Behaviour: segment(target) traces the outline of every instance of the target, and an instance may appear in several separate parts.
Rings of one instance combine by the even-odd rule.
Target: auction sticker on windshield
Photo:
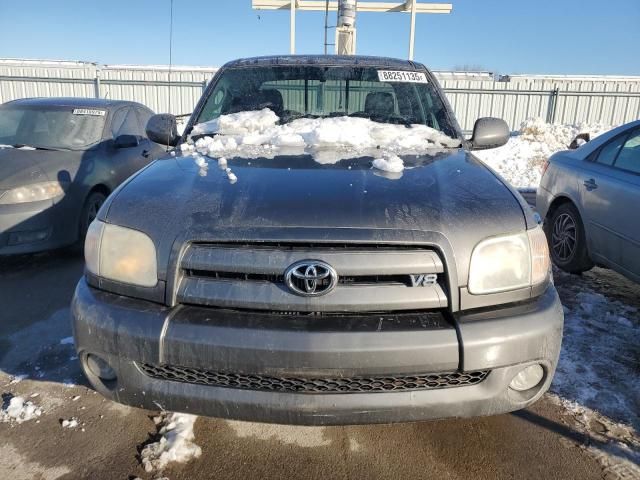
[[[92,109],[80,108],[76,108],[78,109],[74,109],[72,113],[75,115],[86,115],[101,116],[105,116],[107,111],[103,110]]]
[[[377,70],[379,81],[384,82],[399,82],[422,83],[428,83],[427,75],[423,72],[397,71],[381,70]]]

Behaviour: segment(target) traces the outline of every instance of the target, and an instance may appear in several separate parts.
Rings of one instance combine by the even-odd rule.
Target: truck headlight
[[[6,191],[0,194],[0,204],[16,204],[40,201],[51,199],[63,195],[65,190],[66,184],[62,184],[57,181],[51,181],[47,182],[42,182],[15,188]]]
[[[124,283],[146,287],[154,287],[157,283],[157,269],[156,250],[153,241],[145,234],[139,231],[94,220],[88,229],[85,241],[85,257],[87,269],[93,274],[100,277]]]
[[[501,292],[539,285],[548,281],[550,269],[550,261],[546,237],[541,227],[537,226],[533,229],[517,234],[489,238],[480,242],[474,249],[471,257],[468,286],[469,292],[473,294],[484,294]]]

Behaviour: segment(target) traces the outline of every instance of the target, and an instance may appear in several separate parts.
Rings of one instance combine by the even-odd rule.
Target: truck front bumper
[[[536,401],[549,387],[559,355],[563,324],[562,306],[552,285],[542,296],[526,304],[457,316],[458,328],[425,328],[369,330],[355,326],[349,329],[328,328],[299,325],[290,328],[262,322],[247,314],[240,318],[216,309],[182,306],[173,308],[120,296],[92,288],[82,279],[77,287],[72,306],[75,342],[86,375],[96,390],[112,400],[137,407],[175,411],[240,420],[309,425],[355,424],[401,422],[450,417],[467,417],[496,414],[521,409]],[[189,373],[181,378],[161,378],[148,374],[147,366],[182,366],[190,372],[197,371],[250,375],[281,378],[340,378],[394,377],[437,372],[489,372],[481,382],[443,388],[347,393],[272,391],[205,384]],[[545,375],[538,385],[524,392],[512,390],[509,385],[516,374],[531,364],[541,364]],[[116,379],[103,381],[87,365],[88,356],[98,356],[111,367]]]

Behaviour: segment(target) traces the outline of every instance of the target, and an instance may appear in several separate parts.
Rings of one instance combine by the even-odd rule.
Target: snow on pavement
[[[25,400],[22,396],[14,396],[9,401],[7,405],[0,410],[0,422],[11,422],[22,423],[26,421],[32,420],[42,415],[42,409],[30,401]]]
[[[160,416],[153,419],[159,427],[158,432],[161,436],[159,440],[148,444],[143,448],[140,454],[142,464],[146,472],[161,471],[171,462],[184,463],[192,459],[200,457],[202,453],[201,448],[195,443],[194,426],[197,416],[188,414],[163,412]]]
[[[564,335],[560,359],[551,388],[552,398],[574,416],[583,430],[603,444],[599,447],[589,447],[604,467],[620,464],[640,477],[640,421],[640,383],[637,378],[640,367],[640,312],[635,308],[605,296],[592,288],[586,278],[557,271],[555,275],[557,287],[564,304],[565,314]]]

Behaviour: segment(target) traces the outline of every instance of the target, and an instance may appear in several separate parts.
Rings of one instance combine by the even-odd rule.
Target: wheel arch
[[[104,194],[106,198],[110,195],[111,191],[111,189],[106,185],[101,183],[93,186],[86,194],[84,199],[85,203],[86,201],[92,193],[97,192]]]
[[[102,183],[100,183],[93,186],[88,190],[84,196],[82,204],[77,216],[76,223],[78,227],[78,238],[82,237],[82,230],[81,221],[83,213],[84,208],[89,198],[92,194],[97,192],[103,194],[106,198],[110,195],[112,190],[106,185]]]
[[[545,218],[545,222],[550,219],[558,208],[562,205],[567,203],[571,203],[577,209],[582,217],[582,214],[576,203],[567,195],[562,194],[555,197],[549,206]]]

